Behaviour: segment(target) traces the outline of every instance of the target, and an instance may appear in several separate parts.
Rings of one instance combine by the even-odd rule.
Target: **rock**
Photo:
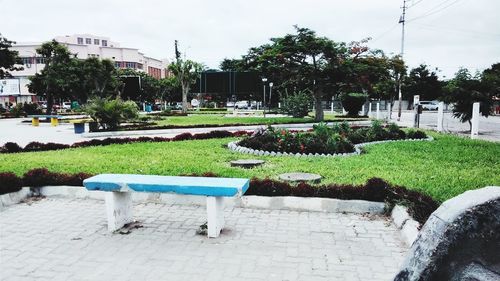
[[[445,202],[431,215],[421,230],[407,255],[400,271],[394,280],[400,281],[469,280],[500,280],[500,186],[491,186],[480,189],[468,191]]]
[[[265,161],[264,160],[250,159],[244,159],[240,160],[235,160],[230,162],[231,166],[234,167],[249,168],[253,168],[261,165],[265,163]]]
[[[322,177],[321,176],[317,174],[305,173],[295,172],[297,173],[287,173],[279,175],[279,178],[282,180],[292,182],[311,182],[318,183],[320,182]]]

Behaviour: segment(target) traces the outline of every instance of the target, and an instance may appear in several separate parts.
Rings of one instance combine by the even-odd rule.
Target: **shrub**
[[[301,118],[308,115],[309,110],[309,106],[312,101],[310,93],[303,91],[299,91],[287,97],[282,99],[283,104],[282,111],[289,115],[291,115],[296,118]]]
[[[0,195],[19,191],[22,187],[22,179],[13,173],[9,172],[1,172],[0,175]]]
[[[407,134],[407,137],[411,139],[423,139],[427,138],[427,136],[425,132],[417,130],[418,131],[410,130],[409,130]]]
[[[360,111],[368,96],[367,94],[357,93],[348,93],[346,94],[341,94],[340,98],[342,105],[347,112],[348,112],[348,116],[358,116],[358,112]]]
[[[22,150],[22,148],[16,143],[12,142],[8,142],[4,144],[2,151],[6,152],[7,153],[14,153],[21,152]]]
[[[90,100],[84,108],[84,112],[90,115],[90,117],[100,124],[101,127],[105,129],[115,129],[123,122],[134,119],[138,118],[138,106],[132,101],[124,101],[119,98],[114,99],[106,98],[95,98]]]
[[[37,105],[39,104],[33,103],[24,103],[23,107],[23,111],[28,115],[42,114],[42,109]]]
[[[21,117],[26,115],[26,114],[23,109],[23,105],[21,103],[17,103],[16,106],[12,107],[10,110],[10,114],[14,117]]]

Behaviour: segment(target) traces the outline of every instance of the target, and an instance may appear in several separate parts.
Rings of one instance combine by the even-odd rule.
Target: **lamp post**
[[[265,118],[265,110],[266,92],[265,94],[266,86],[267,78],[262,78],[263,86],[263,102],[262,104],[264,116]]]
[[[273,82],[270,82],[269,85],[270,89],[269,94],[269,111],[270,111],[272,104],[271,105],[272,101],[272,92]]]

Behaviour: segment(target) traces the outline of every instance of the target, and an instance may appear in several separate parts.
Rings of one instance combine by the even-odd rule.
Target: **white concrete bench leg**
[[[106,192],[105,196],[108,225],[108,231],[113,232],[121,228],[126,224],[132,222],[132,200],[131,193],[127,192]]]
[[[218,237],[221,231],[224,227],[225,222],[224,217],[224,197],[219,197],[207,196],[207,216],[208,220],[207,225],[207,233],[209,238],[214,238]]]

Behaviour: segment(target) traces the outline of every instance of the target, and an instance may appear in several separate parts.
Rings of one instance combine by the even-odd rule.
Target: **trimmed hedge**
[[[192,134],[190,133],[183,133],[172,138],[160,137],[149,137],[127,138],[108,138],[100,140],[98,139],[94,139],[87,141],[78,142],[71,145],[48,142],[50,143],[31,142],[23,148],[18,145],[17,143],[9,142],[0,147],[0,153],[36,152],[37,151],[49,151],[72,148],[77,148],[93,146],[103,146],[115,144],[124,144],[142,142],[168,142],[173,141],[198,140],[215,138],[238,137],[245,136],[251,134],[251,132],[243,131],[230,132],[218,130],[205,133]]]
[[[332,184],[328,185],[311,185],[307,183],[301,183],[294,185],[284,182],[273,180],[268,178],[262,179],[253,178],[250,182],[250,186],[245,195],[273,196],[286,196],[309,197],[332,198],[347,200],[364,200],[388,203],[391,207],[398,203],[407,206],[411,216],[421,223],[425,222],[432,212],[438,208],[438,203],[428,196],[401,186],[393,186],[382,179],[378,178],[374,178],[370,179],[363,185]],[[50,185],[58,185],[83,186],[83,180],[93,175],[85,173],[69,174],[51,172],[44,168],[30,170],[21,177],[9,172],[0,173],[0,195],[20,190],[22,186],[38,187]],[[208,172],[200,175],[206,177],[217,177],[214,173]],[[186,176],[199,176],[195,174],[190,174]]]

